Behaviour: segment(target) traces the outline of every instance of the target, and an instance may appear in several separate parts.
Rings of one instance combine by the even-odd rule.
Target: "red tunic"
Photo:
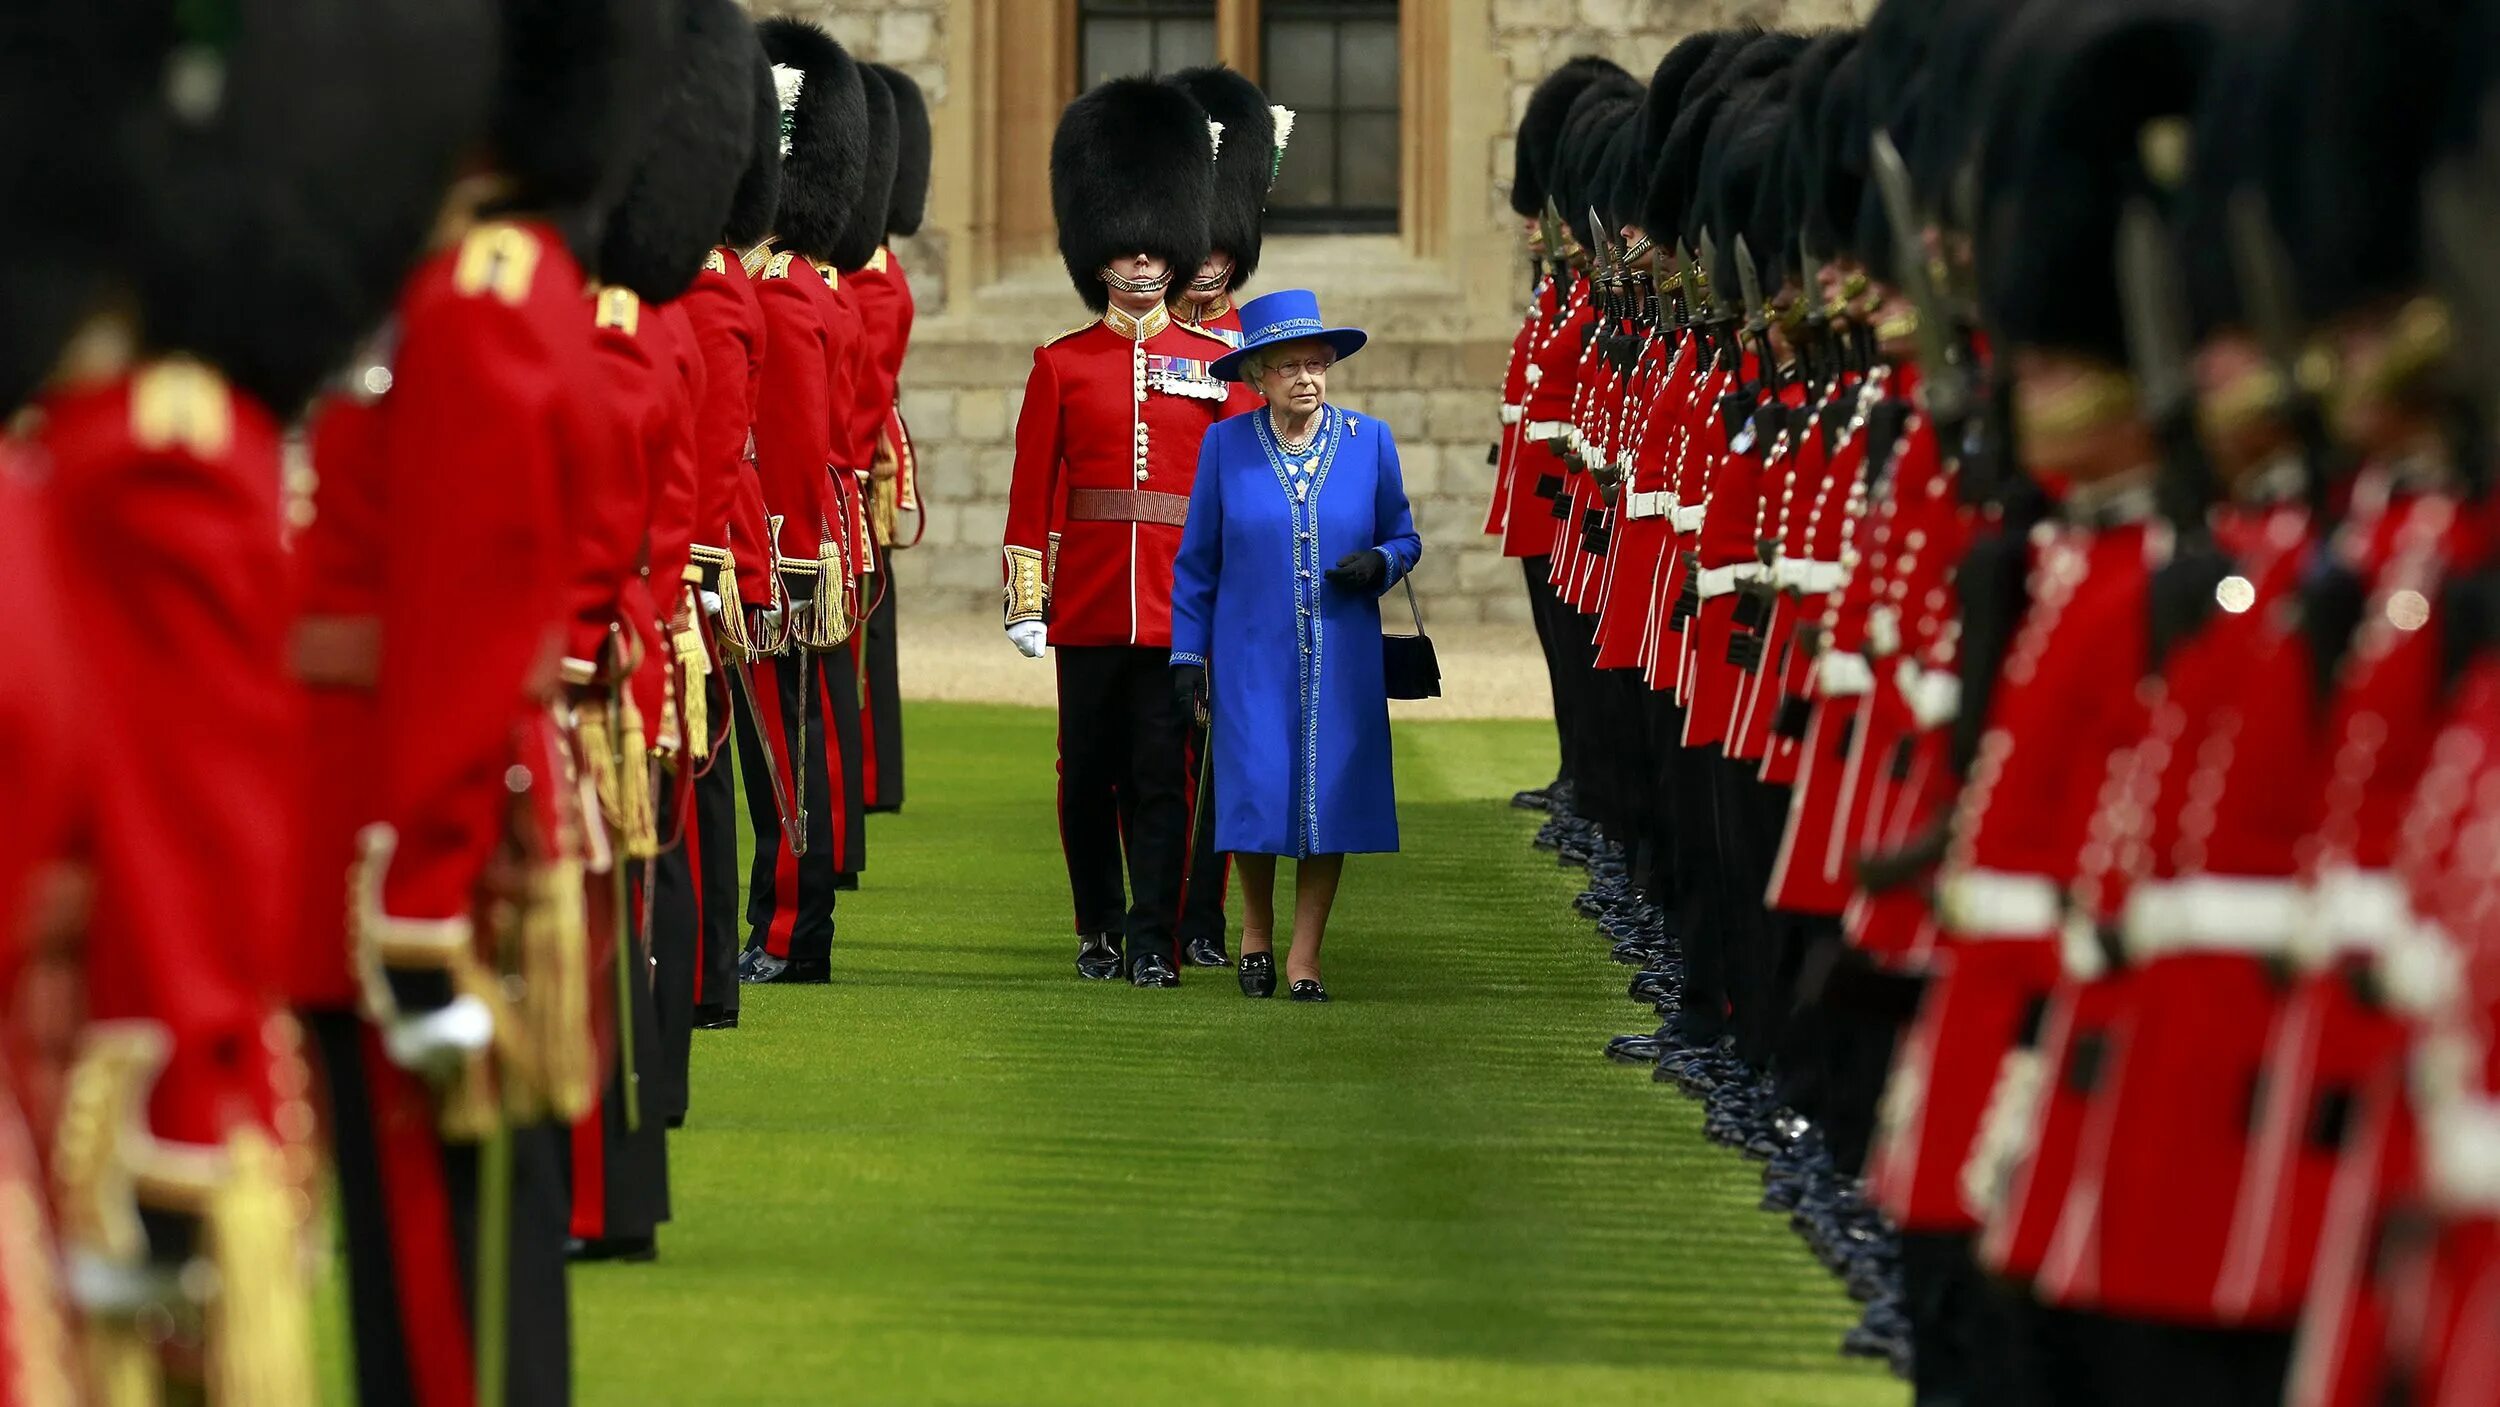
[[[313,695],[303,750],[313,818],[301,895],[305,939],[285,973],[287,994],[301,1006],[348,1007],[356,998],[342,925],[357,831],[370,822],[390,823],[399,845],[383,881],[383,911],[410,921],[470,918],[481,876],[512,820],[515,777],[532,791],[551,791],[555,777],[524,772],[545,756],[545,711],[562,649],[572,555],[558,510],[572,468],[608,443],[591,402],[590,311],[579,270],[551,225],[489,224],[417,268],[402,291],[392,363],[367,369],[359,393],[327,401],[312,426],[319,510],[299,546],[304,624],[296,655]],[[341,635],[345,649],[324,645],[323,632]]]
[[[303,847],[299,784],[303,700],[288,671],[289,596],[279,427],[272,416],[199,363],[171,360],[144,364],[119,378],[65,388],[43,399],[39,443],[49,458],[54,553],[93,577],[92,603],[81,614],[77,657],[92,687],[82,702],[105,745],[87,755],[93,799],[93,896],[84,955],[90,1020],[148,1022],[169,1040],[169,1059],[150,1100],[152,1133],[180,1144],[222,1144],[230,1131],[274,1117],[271,964],[296,946],[290,900],[300,881]]]
[[[1237,389],[1210,377],[1205,365],[1229,350],[1221,341],[1176,323],[1159,306],[1141,322],[1118,313],[1038,347],[1020,413],[1004,549],[1010,623],[1040,617],[1046,595],[1050,640],[1055,645],[1169,645],[1171,574],[1205,431],[1231,410]]]
[[[771,601],[773,548],[754,451],[754,424],[766,350],[764,319],[754,286],[733,250],[715,249],[694,284],[678,300],[706,369],[705,393],[696,406],[695,443],[699,473],[694,544],[727,553],[734,564],[738,592],[745,603],[762,608]]]
[[[1527,390],[1503,540],[1505,557],[1544,557],[1558,551],[1553,504],[1564,489],[1567,466],[1559,455],[1573,405],[1581,357],[1594,316],[1585,280],[1576,281],[1558,320],[1544,335],[1525,371]]]
[[[834,336],[828,321],[827,290],[808,262],[791,253],[773,253],[760,266],[756,287],[766,331],[764,361],[755,396],[754,429],[756,464],[765,509],[778,524],[776,549],[779,559],[813,570],[837,511],[829,467],[834,461]]]

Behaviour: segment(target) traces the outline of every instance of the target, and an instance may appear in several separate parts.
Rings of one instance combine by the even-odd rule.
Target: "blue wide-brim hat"
[[[1339,360],[1352,355],[1367,343],[1367,334],[1360,329],[1326,327],[1320,317],[1317,295],[1309,290],[1289,289],[1266,293],[1241,305],[1240,312],[1245,339],[1244,345],[1215,360],[1209,367],[1211,375],[1227,381],[1240,381],[1239,370],[1244,359],[1261,349],[1281,343],[1312,339],[1328,344]]]

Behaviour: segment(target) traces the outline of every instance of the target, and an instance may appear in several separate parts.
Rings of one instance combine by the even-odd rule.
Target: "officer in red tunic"
[[[1060,710],[1061,836],[1072,883],[1081,975],[1104,980],[1126,972],[1137,987],[1177,986],[1176,942],[1188,833],[1186,720],[1168,685],[1170,576],[1204,431],[1228,409],[1227,387],[1207,371],[1226,344],[1173,322],[1166,298],[1207,256],[1215,161],[1203,110],[1181,90],[1146,79],[1118,79],[1090,91],[1068,108],[1052,144],[1053,193],[1062,258],[1076,288],[1099,319],[1038,348],[1021,410],[1003,553],[1006,633],[1028,659],[1057,644]]]
[[[754,424],[767,344],[763,310],[741,252],[764,239],[773,221],[781,177],[781,109],[769,61],[755,42],[747,80],[750,144],[728,216],[694,283],[679,300],[706,368],[706,394],[697,409],[698,507],[689,565],[704,609],[716,666],[708,709],[720,744],[694,781],[694,814],[686,831],[698,944],[691,994],[696,1026],[708,1029],[735,1028],[739,1018],[737,963],[742,947],[738,860],[742,840],[737,788],[724,741],[741,727],[753,738],[749,699],[759,686],[756,660],[770,634],[763,615],[779,601],[773,533],[756,464]],[[778,844],[791,812],[787,772],[764,784],[767,817],[760,844]]]
[[[844,651],[854,625],[856,484],[835,454],[847,441],[847,409],[862,338],[855,306],[839,301],[818,267],[846,238],[865,178],[868,103],[856,61],[822,30],[801,21],[775,18],[758,26],[781,95],[782,178],[771,235],[743,256],[765,319],[765,356],[755,401],[755,460],[765,506],[775,525],[782,608],[739,721],[749,819],[756,841],[749,877],[749,940],[738,971],[742,982],[829,982],[835,896],[851,845],[858,790],[837,768],[844,755],[826,720],[825,681],[857,682]]]

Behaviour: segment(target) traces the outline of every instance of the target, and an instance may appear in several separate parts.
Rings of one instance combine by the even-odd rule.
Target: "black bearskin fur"
[[[1221,65],[1186,70],[1166,80],[1185,90],[1223,130],[1216,157],[1216,198],[1210,214],[1210,238],[1213,249],[1231,254],[1235,260],[1228,291],[1246,286],[1259,264],[1265,203],[1275,169],[1275,121],[1266,95],[1249,79]]]
[[[611,214],[601,246],[598,276],[655,303],[668,302],[690,287],[722,229],[752,144],[754,30],[734,0],[681,0],[682,26],[673,72],[663,93],[659,118],[622,204]]]
[[[917,235],[924,221],[933,159],[933,136],[925,97],[919,85],[907,74],[890,65],[871,65],[884,81],[894,102],[896,121],[896,170],[887,220],[887,234],[898,238]]]
[[[1208,213],[1214,202],[1214,162],[1204,111],[1185,92],[1148,78],[1125,78],[1108,81],[1073,101],[1063,114],[1051,147],[1051,181],[1061,257],[1072,283],[1091,309],[1100,314],[1108,307],[1108,293],[1098,271],[1114,259],[1144,250],[1170,262],[1173,276],[1169,297],[1177,299],[1210,249]]]
[[[1511,207],[1517,215],[1533,219],[1542,212],[1549,194],[1556,148],[1575,102],[1592,83],[1607,75],[1630,76],[1611,60],[1594,54],[1574,57],[1541,81],[1531,95],[1520,122],[1515,143]]]
[[[865,184],[871,137],[866,96],[857,63],[837,41],[812,23],[785,18],[764,21],[758,28],[766,54],[774,65],[798,69],[806,75],[790,119],[790,151],[782,160],[781,187],[774,229],[784,247],[812,259],[830,259],[843,241],[849,218]]]
[[[777,89],[770,59],[765,55],[759,38],[750,40],[750,144],[722,233],[722,241],[742,250],[757,244],[772,233],[780,200],[783,163],[779,152],[780,118]]]
[[[861,64],[858,71],[867,110],[869,141],[861,182],[841,234],[829,258],[842,271],[857,270],[869,262],[884,243],[898,161],[896,109],[890,90],[876,66]]]

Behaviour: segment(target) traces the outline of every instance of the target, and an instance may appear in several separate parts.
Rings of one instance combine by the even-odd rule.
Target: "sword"
[[[730,682],[746,697],[749,718],[756,720],[764,767],[785,841],[796,856],[806,853],[806,832],[804,798],[800,796],[797,806],[793,806],[790,786],[782,774],[776,754],[762,730],[762,715],[756,706],[756,692],[751,673],[751,662],[741,659],[734,663],[729,673]]]
[[[510,1247],[514,1165],[512,1135],[507,1115],[499,1111],[495,1128],[479,1151],[479,1218],[476,1255],[475,1396],[477,1407],[504,1407],[509,1339]]]

